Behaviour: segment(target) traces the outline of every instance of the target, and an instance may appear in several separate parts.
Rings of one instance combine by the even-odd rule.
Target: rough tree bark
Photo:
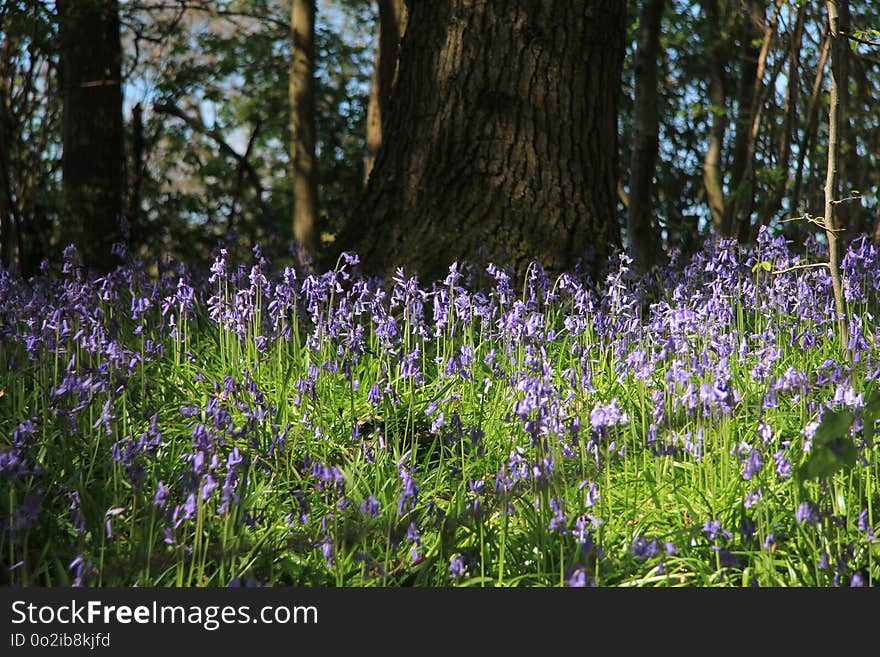
[[[726,235],[725,218],[725,203],[723,187],[722,155],[727,123],[726,109],[727,111],[726,41],[722,39],[719,27],[721,16],[718,0],[703,0],[703,8],[706,15],[707,36],[710,50],[710,70],[709,99],[711,106],[711,119],[708,144],[703,163],[703,181],[715,234],[721,236]]]
[[[105,272],[118,263],[110,250],[112,245],[124,238],[120,221],[123,213],[124,175],[124,144],[121,79],[121,49],[117,0],[58,0],[63,108],[62,119],[63,164],[62,183],[66,215],[61,230],[63,243],[76,243],[86,265]]]
[[[293,236],[300,249],[300,262],[309,262],[316,256],[318,245],[317,227],[318,205],[318,170],[315,150],[316,144],[316,126],[314,80],[315,0],[293,0],[291,10],[291,38],[292,52],[289,83],[291,142],[290,148],[293,191]]]
[[[473,260],[481,252],[522,272],[533,258],[548,267],[566,267],[582,256],[599,265],[620,240],[616,213],[618,92],[624,47],[626,3],[615,0],[554,0],[537,3],[525,0],[440,0],[410,4],[407,30],[402,42],[397,82],[385,140],[361,202],[340,239],[340,246],[358,251],[368,270],[388,272],[401,265],[427,279],[442,276],[454,259]]]
[[[388,114],[390,101],[398,65],[400,41],[406,28],[406,6],[404,0],[378,0],[378,26],[379,36],[367,115],[366,149],[364,183],[368,180],[382,143],[383,121]]]
[[[627,211],[627,233],[629,252],[637,269],[646,271],[663,261],[662,241],[651,203],[653,183],[659,146],[659,126],[657,89],[661,23],[666,0],[644,0],[640,14],[638,45],[635,61],[634,143],[630,164],[630,190]]]

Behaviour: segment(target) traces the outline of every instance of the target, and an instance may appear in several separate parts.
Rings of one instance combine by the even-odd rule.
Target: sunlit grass
[[[876,252],[865,243],[847,256],[849,336],[836,335],[827,273],[813,267],[776,276],[755,262],[782,268],[800,262],[794,248],[764,235],[755,253],[724,243],[697,255],[685,272],[657,271],[650,280],[633,277],[624,258],[598,286],[568,275],[551,280],[536,265],[519,284],[497,269],[453,266],[447,279],[427,289],[402,271],[386,283],[358,277],[352,257],[325,275],[275,271],[256,254],[253,262],[236,266],[221,255],[205,277],[170,268],[153,281],[136,262],[104,279],[90,280],[66,257],[62,272],[26,281],[7,271],[0,281],[0,427],[1,579],[21,585],[167,586],[286,585],[329,586],[816,586],[872,584],[880,574],[876,540],[877,456],[871,435],[877,411],[872,401],[878,366],[875,320],[880,265]]]

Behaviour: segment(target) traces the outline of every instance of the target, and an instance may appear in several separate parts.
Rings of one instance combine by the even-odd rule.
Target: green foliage
[[[258,199],[253,182],[234,159],[223,153],[216,140],[198,133],[175,116],[148,114],[147,130],[152,148],[143,193],[145,225],[141,227],[139,244],[142,254],[161,252],[207,262],[212,247],[221,239],[228,249],[243,255],[252,243],[263,243],[268,256],[286,258],[292,238],[292,190],[289,174],[290,126],[288,88],[289,56],[289,4],[278,0],[225,0],[209,11],[192,8],[182,13],[133,6],[125,12],[129,40],[140,34],[160,44],[149,50],[128,50],[130,59],[129,105],[136,101],[148,108],[157,103],[172,103],[217,132],[238,154],[248,152],[248,161],[259,174],[264,191]],[[366,111],[373,60],[374,11],[369,3],[320,3],[316,19],[316,104],[320,218],[319,231],[334,234],[351,211],[362,187]]]
[[[880,419],[880,389],[874,388],[867,396],[865,406],[862,410],[863,426],[863,432],[866,443],[869,448],[872,448],[874,443],[875,427],[877,420]]]
[[[855,418],[849,411],[835,411],[827,413],[816,430],[809,453],[798,471],[799,480],[820,479],[828,478],[840,470],[853,467],[858,459],[858,451],[849,433]]]

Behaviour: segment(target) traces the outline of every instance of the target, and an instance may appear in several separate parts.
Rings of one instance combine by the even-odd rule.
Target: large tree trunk
[[[63,103],[62,133],[63,147],[63,187],[66,215],[61,233],[65,243],[76,242],[85,264],[106,272],[117,263],[110,247],[123,238],[121,225],[124,183],[124,149],[121,78],[121,50],[117,0],[58,0]]]
[[[641,10],[638,43],[635,65],[634,143],[630,166],[630,188],[627,218],[627,233],[629,250],[637,268],[645,272],[663,260],[662,241],[651,203],[653,182],[659,145],[659,129],[657,87],[661,24],[665,0],[644,0]]]
[[[315,8],[314,0],[293,0],[291,15],[292,53],[289,82],[291,141],[291,172],[293,187],[293,236],[300,250],[300,262],[309,262],[316,256],[318,245],[317,230],[318,200],[317,189],[318,170],[315,151],[316,141],[316,127],[314,81],[314,58]]]
[[[616,211],[618,94],[624,46],[626,3],[619,0],[554,0],[537,3],[525,0],[440,0],[411,3],[386,138],[362,200],[340,241],[342,247],[358,250],[368,270],[391,271],[398,265],[413,269],[425,279],[443,275],[454,259],[474,260],[481,253],[523,271],[532,258],[549,267],[568,267],[582,256],[598,265],[620,241]]]
[[[382,143],[383,123],[389,112],[389,105],[398,65],[400,41],[406,28],[406,6],[404,0],[378,0],[378,28],[379,36],[367,115],[366,152],[364,182],[368,180]]]

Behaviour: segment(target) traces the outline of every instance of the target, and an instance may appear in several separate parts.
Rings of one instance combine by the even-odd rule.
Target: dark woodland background
[[[816,228],[797,217],[824,215],[830,152],[835,165],[833,224],[844,242],[866,233],[880,241],[880,112],[880,4],[864,1],[726,0],[424,0],[335,1],[277,0],[3,0],[0,4],[0,228],[2,263],[31,276],[73,241],[86,265],[103,272],[118,264],[117,243],[146,261],[172,257],[198,267],[220,246],[245,257],[256,243],[275,261],[297,261],[303,266],[332,266],[342,249],[358,251],[367,270],[390,274],[400,264],[430,278],[441,275],[453,260],[487,257],[519,269],[532,258],[560,268],[596,263],[623,246],[643,269],[689,253],[714,236],[753,241],[761,225],[799,241]],[[829,133],[830,101],[836,103],[837,129]]]

